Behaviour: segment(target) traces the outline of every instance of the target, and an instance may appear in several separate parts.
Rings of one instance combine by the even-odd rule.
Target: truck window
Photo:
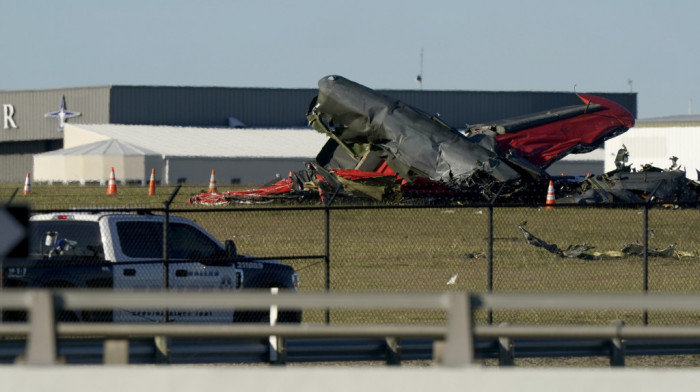
[[[163,224],[158,222],[125,221],[116,223],[118,237],[122,250],[126,256],[133,258],[154,259],[162,259]],[[173,260],[182,259],[194,259],[215,257],[221,253],[221,247],[196,228],[190,225],[177,223],[169,223],[169,258]]]
[[[55,220],[50,221],[31,221],[29,225],[29,234],[28,234],[30,250],[30,254],[46,254],[53,248],[45,243],[46,234],[51,232],[55,233],[56,241],[64,239],[76,242],[75,248],[70,251],[70,254],[79,256],[100,257],[104,258],[99,226],[97,222],[91,222],[64,220]]]
[[[151,258],[162,258],[162,236],[163,224],[155,222],[129,221],[116,222],[117,234],[122,252],[127,256],[133,258],[142,258],[146,259]]]

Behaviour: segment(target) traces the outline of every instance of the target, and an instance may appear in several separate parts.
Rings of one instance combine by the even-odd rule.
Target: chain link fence
[[[161,188],[156,198],[143,197],[144,187],[130,187],[117,196],[103,196],[103,188],[47,186],[29,195],[11,195],[13,189],[0,187],[0,195],[14,204],[28,204],[34,213],[71,212],[109,209],[144,215],[167,215],[173,219],[186,218],[202,228],[221,244],[232,239],[239,254],[247,256],[248,267],[256,268],[256,262],[270,258],[292,267],[298,276],[298,290],[343,292],[364,291],[386,292],[447,291],[553,293],[670,293],[700,293],[700,210],[697,205],[674,206],[649,204],[602,206],[543,205],[502,205],[489,204],[436,206],[424,205],[241,205],[210,207],[184,205],[184,198],[198,189]],[[630,324],[695,324],[700,314],[657,313],[629,312],[483,312],[476,317],[479,323],[574,324],[606,324],[618,319]],[[162,240],[173,234],[155,228],[151,234],[124,235],[136,243],[119,245],[144,250],[147,243],[154,247],[147,257],[153,269],[148,275],[163,277],[156,284],[171,284],[184,273],[206,275],[206,267],[170,268],[171,277],[162,271],[164,253],[173,259],[168,262],[192,264],[189,260],[224,258],[231,255],[200,238],[200,244],[172,236],[165,247]],[[313,323],[412,322],[419,323],[443,322],[445,315],[441,312],[353,312],[332,310],[304,310],[301,322]],[[99,250],[82,247],[80,257],[99,261],[102,256]],[[220,289],[222,275],[215,275],[200,289]],[[247,268],[242,279],[254,279],[255,271]],[[273,277],[258,274],[259,282],[272,283]],[[128,261],[143,263],[143,252]],[[116,283],[107,279],[99,284],[107,287]],[[74,262],[76,257],[69,257],[66,266]],[[255,288],[267,288],[267,284],[259,283]]]

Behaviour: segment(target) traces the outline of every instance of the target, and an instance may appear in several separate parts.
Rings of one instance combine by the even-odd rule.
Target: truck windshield
[[[97,222],[93,222],[62,220],[52,220],[50,221],[31,221],[29,225],[29,239],[30,253],[46,255],[56,244],[60,244],[62,240],[74,241],[75,245],[70,250],[70,254],[78,256],[103,257],[103,250],[101,241],[100,230]],[[46,235],[53,236],[53,240],[47,242]]]
[[[129,221],[123,221],[116,224],[119,241],[123,254],[128,257],[143,259],[162,259],[163,235],[163,224],[159,222]],[[201,231],[191,225],[176,223],[169,223],[169,259],[195,259],[221,257],[223,249],[218,244],[210,239]]]

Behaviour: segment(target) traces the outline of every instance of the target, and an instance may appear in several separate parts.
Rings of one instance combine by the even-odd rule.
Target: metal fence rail
[[[423,347],[413,353],[425,353],[425,342],[433,342],[432,359],[446,366],[460,366],[473,363],[477,357],[498,357],[503,365],[513,364],[515,346],[526,355],[547,356],[546,348],[575,355],[610,355],[612,365],[623,365],[627,349],[632,353],[697,353],[700,340],[700,326],[627,326],[620,322],[609,326],[507,325],[473,325],[473,312],[479,309],[497,310],[516,309],[549,310],[573,309],[578,310],[620,309],[700,311],[700,295],[619,295],[471,294],[454,292],[433,294],[363,293],[304,293],[271,295],[267,293],[240,293],[235,296],[222,296],[212,292],[125,292],[65,290],[5,290],[0,297],[0,307],[12,310],[29,310],[30,323],[0,323],[0,336],[27,338],[24,362],[35,365],[51,365],[59,363],[59,338],[103,338],[103,363],[129,363],[130,341],[141,338],[266,338],[273,336],[283,339],[328,339],[336,349],[344,339],[367,338],[362,342],[369,348],[359,349],[359,340],[345,342],[357,352],[383,352],[377,345],[378,339],[384,339],[388,346],[395,339],[409,338]],[[310,324],[288,325],[229,324],[56,323],[56,313],[61,310],[100,310],[108,308],[167,308],[198,307],[212,309],[260,309],[275,306],[279,308],[390,309],[397,310],[420,309],[443,309],[448,316],[445,325],[348,325]],[[279,355],[284,358],[286,346],[282,343]],[[310,352],[314,349],[309,345],[305,348]],[[297,351],[298,359],[304,355]]]

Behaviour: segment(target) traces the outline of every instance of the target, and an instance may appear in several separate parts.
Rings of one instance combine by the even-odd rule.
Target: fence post
[[[175,197],[181,188],[181,185],[177,185],[167,200],[163,202],[163,207],[164,211],[163,216],[163,247],[162,251],[163,255],[163,284],[165,290],[169,289],[169,207]],[[170,346],[168,337],[164,336],[156,336],[154,339],[157,353],[156,357],[159,362],[169,363],[169,350]],[[163,322],[166,323],[169,321],[169,310],[165,307],[163,310]]]
[[[494,213],[493,204],[493,200],[489,203],[488,212],[488,237],[487,260],[488,267],[487,280],[487,292],[492,294],[493,290],[493,244],[494,240],[493,231],[493,211]],[[491,325],[493,321],[493,313],[492,309],[488,309],[487,319],[487,323]]]
[[[493,207],[498,197],[505,187],[505,183],[503,183],[499,189],[489,201],[488,212],[488,241],[487,258],[488,262],[487,293],[493,293],[493,248],[494,238],[493,229],[494,231],[493,222],[493,215],[494,211]],[[493,313],[492,309],[487,309],[487,322],[490,326],[493,322]]]
[[[10,197],[6,203],[6,206],[10,206],[10,205],[15,197],[19,190],[19,186],[17,189],[16,187],[13,193],[12,193]]]
[[[649,267],[648,260],[648,220],[649,208],[648,203],[644,203],[643,224],[643,246],[644,250],[643,261],[643,293],[648,294]],[[643,325],[648,325],[648,311],[645,309],[643,312]]]
[[[56,299],[51,291],[45,290],[29,291],[29,298],[30,306],[29,310],[30,322],[30,331],[27,340],[27,346],[26,363],[30,365],[57,365],[56,317]]]
[[[330,292],[330,206],[326,205],[324,210],[325,236],[325,251],[324,260],[325,268],[325,291],[326,293]],[[330,325],[330,309],[326,308],[325,313],[325,323]]]
[[[163,202],[163,240],[162,253],[164,265],[164,271],[163,276],[164,288],[167,289],[169,288],[169,222],[169,207],[177,193],[178,193],[182,185],[177,185],[167,200]],[[167,322],[167,312],[165,312],[164,317],[164,321]]]

